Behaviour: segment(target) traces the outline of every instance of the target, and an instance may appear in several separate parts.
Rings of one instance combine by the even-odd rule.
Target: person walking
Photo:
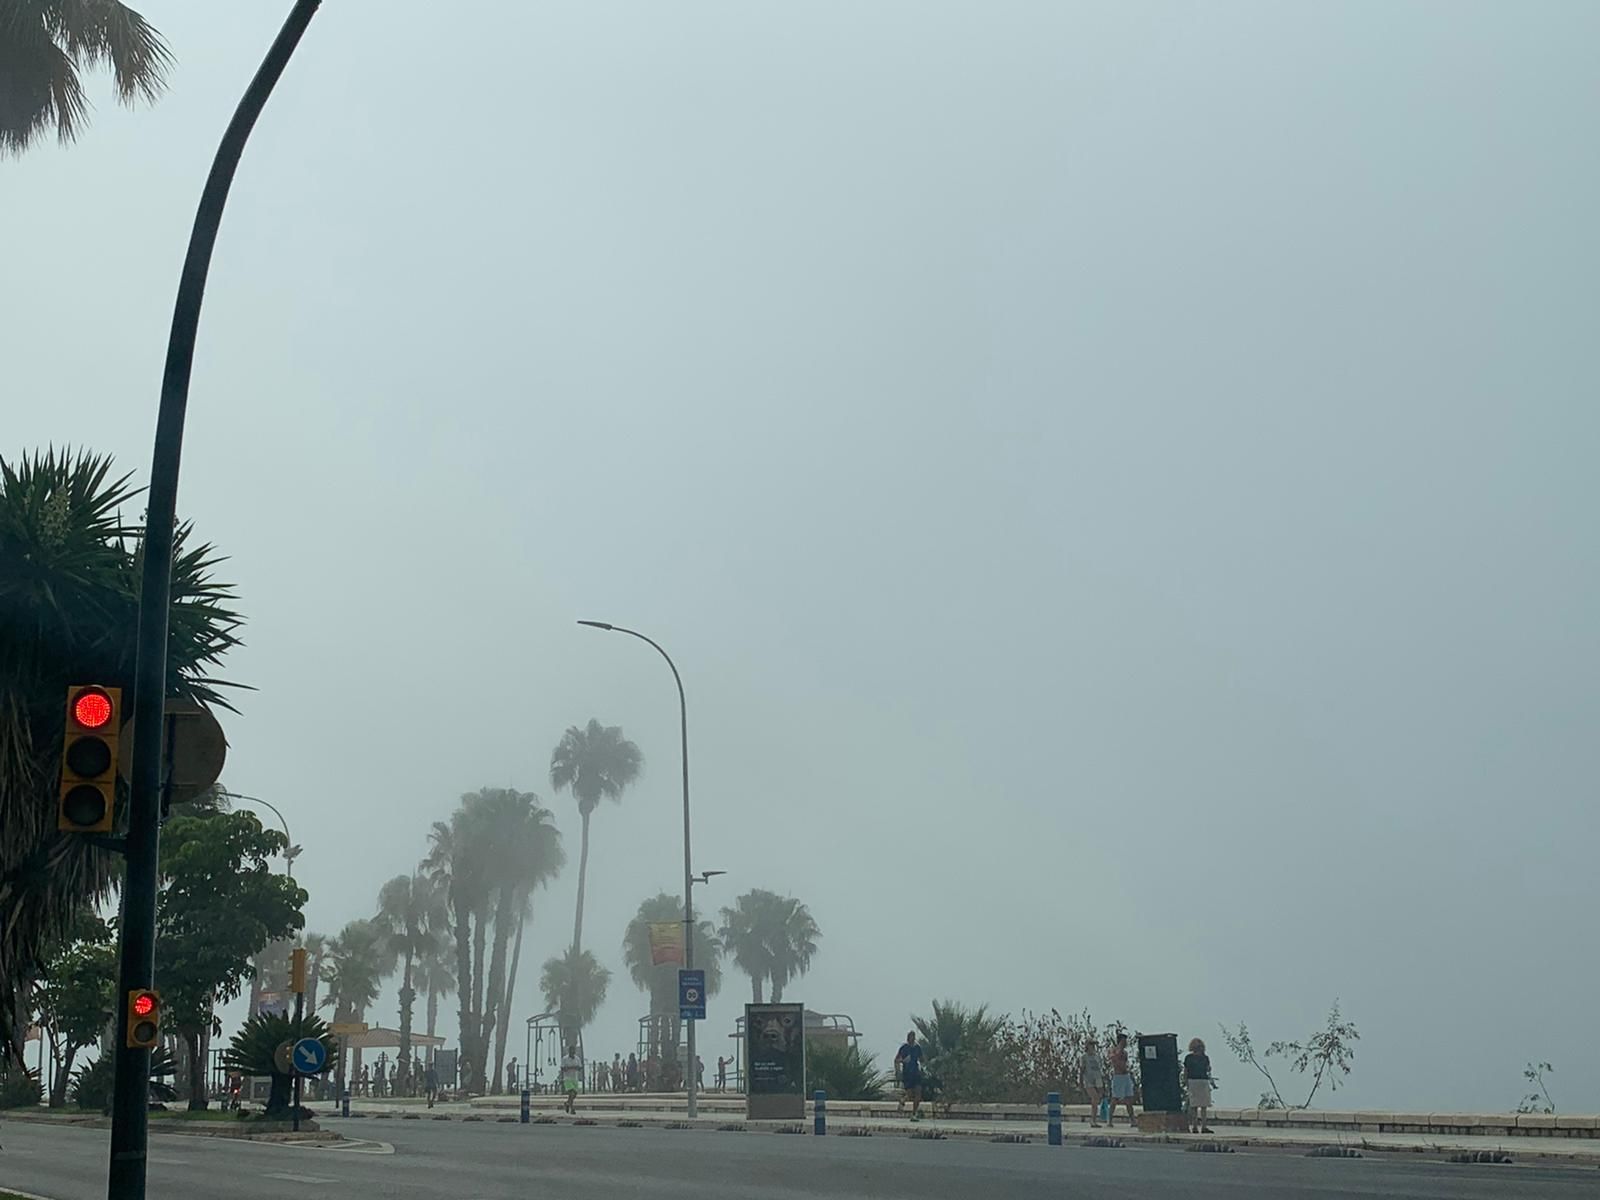
[[[517,1075],[518,1059],[514,1056],[505,1068],[506,1078],[506,1093],[511,1094],[517,1092]]]
[[[637,1092],[639,1083],[639,1066],[636,1053],[631,1052],[627,1060],[626,1069],[626,1084],[629,1092]]]
[[[904,1098],[912,1102],[911,1122],[921,1121],[920,1110],[922,1099],[922,1083],[921,1062],[923,1047],[918,1044],[915,1031],[909,1031],[905,1042],[899,1050],[894,1061],[897,1075],[900,1079]]]
[[[720,1091],[726,1091],[727,1081],[727,1057],[719,1055],[717,1066],[717,1089]]]
[[[625,1074],[620,1053],[616,1053],[611,1066],[611,1087],[613,1092],[619,1093],[623,1091]]]
[[[427,1107],[431,1109],[435,1104],[439,1090],[439,1078],[436,1066],[430,1061],[427,1065],[425,1073],[425,1086]]]
[[[560,1065],[560,1081],[564,1096],[565,1111],[569,1114],[575,1113],[576,1098],[582,1083],[583,1065],[575,1043],[568,1050]]]
[[[1187,1092],[1190,1132],[1210,1134],[1214,1131],[1205,1124],[1212,1101],[1213,1082],[1210,1062],[1203,1039],[1193,1038],[1187,1047],[1189,1051],[1183,1063]]]
[[[1134,1111],[1134,1082],[1131,1071],[1127,1046],[1128,1040],[1127,1034],[1119,1032],[1110,1053],[1111,1091],[1111,1105],[1108,1123],[1114,1126],[1116,1106],[1120,1104],[1126,1104],[1129,1126],[1136,1122]]]
[[[1096,1128],[1101,1127],[1100,1111],[1105,1091],[1105,1063],[1100,1053],[1097,1041],[1093,1033],[1085,1035],[1082,1061],[1079,1074],[1079,1082],[1088,1100],[1091,1125]]]

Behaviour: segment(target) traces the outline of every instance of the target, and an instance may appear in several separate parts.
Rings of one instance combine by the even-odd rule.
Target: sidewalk
[[[1122,1124],[1109,1128],[1090,1127],[1085,1107],[1069,1108],[1063,1120],[1064,1143],[1077,1147],[1090,1137],[1113,1137],[1134,1148],[1222,1141],[1239,1150],[1250,1148],[1302,1153],[1317,1146],[1347,1146],[1369,1155],[1410,1153],[1441,1157],[1464,1152],[1503,1151],[1522,1161],[1537,1159],[1600,1167],[1600,1139],[1347,1130],[1335,1128],[1263,1128],[1236,1122],[1212,1121],[1213,1135],[1143,1134]],[[983,1139],[1023,1137],[1043,1145],[1048,1135],[1042,1106],[992,1105],[979,1117],[957,1111],[947,1118],[929,1116],[916,1125],[895,1113],[896,1104],[839,1102],[828,1105],[828,1136],[851,1136],[850,1129],[865,1130],[872,1136],[941,1136]],[[646,1127],[670,1126],[709,1131],[733,1125],[757,1132],[812,1130],[811,1106],[802,1122],[745,1121],[743,1097],[716,1095],[700,1100],[700,1114],[689,1122],[683,1096],[590,1095],[579,1098],[577,1118],[612,1127],[625,1120]],[[352,1099],[352,1120],[423,1119],[514,1121],[521,1111],[519,1096],[491,1096],[439,1104],[430,1111],[422,1100]],[[575,1119],[561,1114],[561,1098],[545,1094],[529,1099],[533,1117],[569,1125]],[[325,1120],[336,1119],[337,1108],[317,1105]]]

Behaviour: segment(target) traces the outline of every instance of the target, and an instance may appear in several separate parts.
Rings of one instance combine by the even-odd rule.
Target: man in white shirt
[[[566,1055],[562,1060],[560,1066],[560,1080],[565,1099],[565,1111],[570,1114],[575,1113],[575,1104],[582,1078],[583,1066],[577,1047],[574,1045],[569,1047]]]

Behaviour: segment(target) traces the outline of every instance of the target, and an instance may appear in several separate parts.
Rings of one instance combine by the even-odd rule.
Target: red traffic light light
[[[74,698],[72,705],[72,715],[77,724],[86,729],[100,729],[111,721],[114,710],[112,699],[104,690],[96,687],[82,689]]]
[[[128,993],[126,1045],[131,1048],[154,1047],[159,1040],[160,1002],[158,994],[148,989],[138,989]]]

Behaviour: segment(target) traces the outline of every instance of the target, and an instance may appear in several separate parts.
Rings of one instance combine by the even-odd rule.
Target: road
[[[533,1193],[567,1200],[794,1200],[1028,1200],[1068,1194],[1076,1200],[1181,1197],[1186,1200],[1330,1200],[1337,1197],[1382,1197],[1397,1200],[1592,1200],[1600,1191],[1596,1168],[1460,1166],[1405,1159],[1317,1160],[1283,1153],[1198,1154],[1171,1148],[1097,1149],[999,1144],[963,1139],[920,1141],[899,1137],[817,1139],[777,1134],[476,1123],[330,1121],[349,1137],[384,1138],[394,1149],[376,1144],[333,1150],[167,1135],[152,1138],[149,1194],[162,1200],[275,1200],[310,1195],[417,1200],[521,1200]],[[0,1190],[10,1187],[60,1200],[105,1200],[106,1131],[6,1122],[0,1154]]]

